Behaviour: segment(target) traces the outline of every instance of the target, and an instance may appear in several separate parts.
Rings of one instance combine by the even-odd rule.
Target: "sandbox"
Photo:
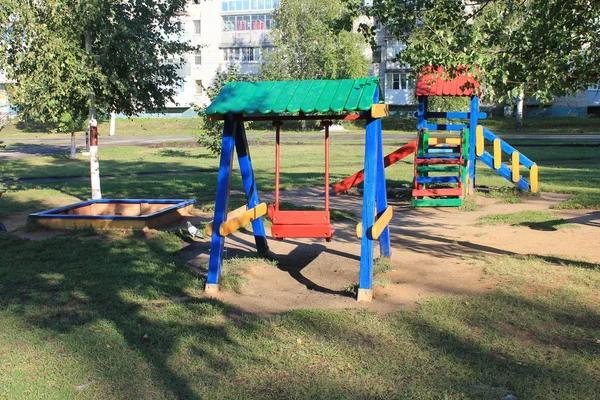
[[[180,219],[185,215],[190,215],[196,200],[156,199],[101,199],[77,203],[29,215],[29,219],[34,220],[45,226],[58,229],[78,228],[91,226],[100,228],[129,229],[158,228],[174,222]]]

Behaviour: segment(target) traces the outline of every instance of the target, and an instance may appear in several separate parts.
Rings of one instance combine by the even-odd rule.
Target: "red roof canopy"
[[[467,96],[478,95],[480,92],[480,86],[468,69],[468,67],[460,67],[453,71],[446,72],[443,67],[428,67],[423,68],[416,85],[416,96]]]

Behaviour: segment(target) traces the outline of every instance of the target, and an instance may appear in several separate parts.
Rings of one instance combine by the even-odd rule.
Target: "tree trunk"
[[[76,152],[77,152],[75,136],[75,131],[72,131],[71,134],[71,142],[70,159],[76,159]]]
[[[100,182],[99,165],[98,137],[97,118],[97,111],[95,102],[96,100],[93,90],[90,90],[89,97],[90,103],[89,112],[90,124],[89,128],[90,136],[90,177],[92,196],[92,200],[102,199]],[[85,31],[85,44],[87,54],[92,54],[92,40],[89,32]]]
[[[102,199],[101,189],[100,182],[99,165],[98,138],[98,133],[97,122],[93,119],[90,123],[90,176],[92,195],[92,200]]]
[[[110,132],[109,134],[110,136],[114,136],[115,135],[116,127],[116,114],[115,112],[111,112],[110,128]]]
[[[524,101],[524,89],[521,85],[517,98],[517,102],[515,111],[516,121],[516,127],[517,131],[522,131],[523,127],[523,123]]]

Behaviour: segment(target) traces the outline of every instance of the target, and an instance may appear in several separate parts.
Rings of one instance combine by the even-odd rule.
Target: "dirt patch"
[[[330,244],[322,240],[298,239],[281,241],[269,240],[270,249],[277,263],[277,267],[266,264],[257,264],[247,273],[248,285],[244,287],[241,294],[222,292],[215,296],[248,312],[265,315],[301,308],[317,308],[330,309],[363,308],[379,313],[386,313],[402,308],[415,307],[421,300],[434,296],[453,294],[474,295],[489,292],[497,283],[483,273],[481,263],[472,256],[487,255],[522,255],[553,256],[565,261],[584,260],[591,263],[600,263],[600,246],[590,244],[597,237],[600,224],[600,212],[588,210],[552,211],[567,222],[576,225],[576,229],[563,229],[555,231],[542,231],[522,226],[499,225],[493,226],[476,226],[478,218],[486,214],[509,213],[528,210],[551,211],[549,207],[569,196],[549,193],[538,197],[525,198],[522,204],[504,204],[493,198],[477,197],[478,210],[469,212],[453,208],[426,208],[412,209],[402,202],[394,203],[394,215],[390,232],[392,244],[392,270],[374,277],[374,302],[358,304],[348,292],[358,280],[360,263],[360,241],[354,237],[355,223],[350,221],[335,222],[336,236]],[[225,258],[253,256],[254,252],[254,239],[250,231],[240,231],[226,239]],[[323,200],[317,191],[303,189],[284,192],[286,200],[299,204],[321,206]],[[185,250],[184,257],[193,265],[208,263],[210,242],[206,239]],[[361,214],[361,198],[356,196],[340,196],[332,199],[331,207]],[[271,201],[269,194],[261,196],[263,201]],[[375,255],[380,254],[376,246]]]
[[[538,197],[528,197],[520,204],[503,204],[497,199],[477,196],[478,211],[462,211],[457,208],[427,208],[411,209],[406,202],[391,200],[394,211],[390,232],[392,247],[391,270],[374,276],[374,300],[370,303],[357,303],[351,292],[359,278],[360,258],[360,241],[354,236],[356,221],[334,221],[335,237],[329,244],[323,240],[299,239],[281,241],[269,240],[269,245],[277,266],[261,262],[253,263],[244,277],[250,282],[244,286],[241,293],[222,292],[214,296],[239,307],[242,311],[260,315],[268,315],[301,308],[341,309],[362,308],[379,313],[387,313],[398,309],[415,307],[421,301],[433,296],[452,295],[475,295],[489,292],[497,283],[484,273],[481,262],[476,259],[481,255],[533,255],[551,258],[557,262],[582,261],[589,263],[600,263],[600,249],[597,230],[600,226],[600,211],[588,210],[555,211],[549,207],[569,196],[546,193]],[[576,227],[551,231],[543,231],[524,226],[497,225],[493,226],[477,226],[479,216],[491,214],[512,213],[526,210],[551,211]],[[252,257],[255,253],[254,237],[250,231],[242,230],[227,238],[225,246],[225,258]],[[210,238],[194,239],[180,254],[198,273],[205,273],[200,266],[209,262]],[[323,202],[319,189],[301,189],[282,192],[282,200],[304,205],[322,206]],[[359,216],[361,212],[361,197],[348,195],[331,198],[331,207],[344,210]],[[6,225],[13,231],[25,223],[27,213],[3,218]],[[34,239],[42,239],[61,233],[55,231],[17,232],[19,236]],[[197,226],[212,219],[212,214],[195,211],[187,219]],[[273,202],[270,194],[262,194],[262,201]],[[186,228],[184,221],[169,228]],[[374,254],[380,254],[377,245]]]

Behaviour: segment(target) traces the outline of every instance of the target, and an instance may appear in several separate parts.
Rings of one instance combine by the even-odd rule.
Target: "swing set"
[[[251,222],[258,254],[264,256],[269,254],[267,237],[262,218],[267,213],[272,222],[271,237],[278,240],[289,238],[322,238],[329,242],[335,233],[331,227],[329,193],[329,166],[330,126],[334,120],[366,120],[362,222],[357,225],[357,235],[361,242],[360,278],[357,299],[361,301],[370,301],[372,297],[373,257],[373,242],[378,239],[382,256],[391,257],[391,251],[388,225],[392,216],[392,208],[387,206],[381,124],[381,118],[389,115],[387,105],[380,103],[379,78],[360,78],[340,80],[279,81],[257,82],[231,82],[226,84],[207,109],[206,114],[213,120],[224,120],[223,134],[213,224],[206,229],[211,238],[211,246],[207,281],[205,292],[212,293],[218,291],[223,258],[225,237]],[[280,132],[284,121],[320,120],[325,132],[324,163],[324,210],[282,210],[280,204],[280,185],[281,153]],[[275,157],[275,199],[273,205],[268,206],[260,201],[253,169],[244,125],[245,121],[272,121],[276,134]],[[234,149],[238,159],[247,204],[228,214],[228,208]]]

